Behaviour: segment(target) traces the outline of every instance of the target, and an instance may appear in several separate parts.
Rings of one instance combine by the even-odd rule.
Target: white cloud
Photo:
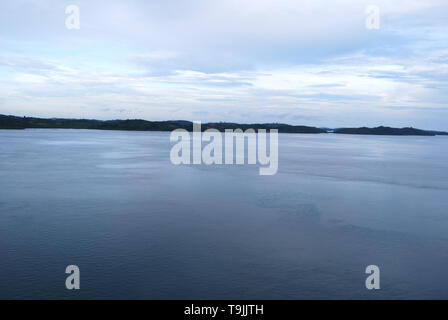
[[[65,6],[70,2],[50,0],[33,1],[20,0],[0,3],[0,43],[3,53],[0,57],[0,113],[46,116],[62,116],[99,118],[196,119],[203,116],[203,121],[278,121],[328,126],[385,124],[418,126],[434,118],[434,128],[448,129],[445,113],[448,82],[447,20],[448,2],[440,0],[419,1],[415,0],[380,1],[346,0],[336,2],[304,0],[210,1],[203,0],[139,1],[102,0],[78,1],[81,11],[81,28],[78,32],[65,30]],[[365,7],[371,4],[380,6],[381,30],[371,31],[364,27]]]

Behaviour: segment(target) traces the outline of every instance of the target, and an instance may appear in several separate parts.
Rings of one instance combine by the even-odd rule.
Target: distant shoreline
[[[136,131],[172,131],[176,129],[184,129],[188,131],[193,131],[193,122],[182,120],[160,121],[150,121],[138,119],[118,120],[67,119],[53,118],[49,119],[30,117],[20,117],[8,115],[0,115],[0,129],[20,130],[21,129],[82,129],[105,130]],[[372,128],[363,127],[355,128],[348,128],[326,129],[309,126],[291,125],[279,123],[264,123],[244,124],[225,122],[212,122],[202,124],[202,130],[212,129],[216,129],[223,133],[225,129],[239,129],[246,130],[251,128],[255,130],[262,129],[277,129],[279,133],[291,133],[314,134],[324,133],[347,134],[372,135],[389,135],[412,136],[425,136],[448,135],[448,132],[431,130],[423,130],[410,127],[400,128],[385,127],[383,126]]]

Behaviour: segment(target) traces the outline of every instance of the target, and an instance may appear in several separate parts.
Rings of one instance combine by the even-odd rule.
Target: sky
[[[0,114],[24,116],[105,119],[121,119],[223,121],[246,123],[275,122],[333,128],[384,125],[399,127],[411,126],[424,129],[448,130],[448,0],[442,0],[303,0],[88,0],[84,1],[48,0],[1,0],[0,5]],[[76,5],[79,10],[79,29],[67,29],[66,20],[72,15],[65,10],[70,5]],[[373,7],[379,10],[377,15],[367,8]]]

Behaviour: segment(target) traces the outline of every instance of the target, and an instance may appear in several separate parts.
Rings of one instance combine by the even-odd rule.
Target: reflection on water
[[[448,137],[407,137],[280,134],[279,169],[275,176],[259,176],[257,166],[173,166],[169,159],[169,133],[72,130],[0,130],[0,298],[258,298],[291,299],[314,298],[448,298],[448,277],[446,273],[448,262]],[[81,290],[74,292],[65,289],[65,267],[72,263],[81,268]],[[377,264],[381,270],[381,291],[365,290],[365,266]]]

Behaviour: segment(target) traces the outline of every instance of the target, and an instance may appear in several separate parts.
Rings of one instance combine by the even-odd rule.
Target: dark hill
[[[23,117],[0,115],[0,129],[50,128],[67,129],[85,129],[108,130],[149,131],[171,131],[180,128],[192,131],[193,127],[192,122],[183,120],[161,121],[149,121],[138,119],[116,120],[106,120],[108,121],[85,119],[67,119],[53,118],[49,119],[29,117]],[[333,132],[339,134],[391,135],[414,135],[423,136],[448,135],[448,132],[423,130],[417,129],[411,127],[401,128],[394,128],[381,126],[374,128],[361,127],[359,128],[338,128],[333,130],[325,128],[319,128],[307,126],[301,126],[278,123],[266,123],[244,124],[225,122],[218,122],[214,123],[202,123],[202,131],[210,128],[214,128],[222,132],[226,129],[239,129],[246,130],[250,128],[256,129],[277,129],[281,133],[322,133]]]
[[[170,131],[181,128],[191,131],[193,127],[192,122],[183,120],[167,121],[149,121],[137,119],[119,120],[110,120],[106,121],[83,119],[60,119],[56,118],[48,119],[28,117],[21,117],[0,115],[0,129],[15,129],[38,128],[83,129],[112,130],[149,131]],[[202,124],[202,130],[214,128],[220,131],[227,129],[235,129],[239,128],[245,130],[250,128],[257,129],[277,129],[281,133],[326,133],[326,130],[313,127],[271,123],[269,124],[249,124],[227,123],[206,123]]]
[[[381,127],[371,128],[364,127],[358,128],[345,128],[335,129],[333,133],[344,134],[353,134],[374,135],[409,135],[430,136],[434,136],[437,134],[433,131],[426,131],[410,127],[400,128],[395,128],[380,126]]]

